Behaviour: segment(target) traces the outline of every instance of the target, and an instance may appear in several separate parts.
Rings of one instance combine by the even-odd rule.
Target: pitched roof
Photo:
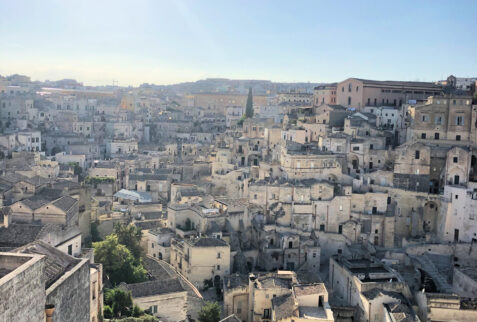
[[[324,285],[325,284],[320,283],[319,284],[301,285],[295,285],[293,288],[296,296],[303,296],[315,294],[321,294],[326,293],[326,289]]]
[[[231,314],[233,315],[230,315],[219,321],[220,322],[241,322],[241,321],[235,314]]]
[[[127,290],[131,291],[132,297],[135,298],[152,296],[156,295],[172,293],[181,292],[185,292],[185,290],[182,286],[178,278],[172,278],[164,280],[154,280],[140,283],[130,284],[121,284],[120,287]]]
[[[197,247],[215,247],[228,246],[228,245],[224,240],[216,238],[206,237],[202,237],[204,238],[200,238],[191,240],[187,240],[189,243]]]
[[[275,318],[276,320],[280,320],[294,315],[293,313],[295,309],[295,302],[293,297],[291,293],[290,294],[286,294],[284,295],[278,296],[272,299],[272,307],[275,313]]]
[[[132,174],[130,175],[129,176],[129,180],[140,180],[138,181],[145,180],[158,180],[163,181],[168,180],[168,176],[167,175],[159,174],[145,174],[141,175],[139,174]]]
[[[76,203],[78,202],[76,199],[69,196],[63,196],[53,202],[53,205],[66,212],[67,211]]]
[[[429,87],[435,89],[439,89],[443,88],[441,86],[431,82],[427,82],[405,81],[394,81],[384,80],[386,81],[373,80],[356,78],[352,78],[363,82],[364,84],[375,85],[385,86],[386,85],[391,86],[395,86],[410,87],[408,86],[417,87]]]
[[[8,228],[0,227],[0,247],[19,247],[34,241],[38,238],[43,227],[43,225],[19,224],[12,223],[14,224],[10,224]]]
[[[408,305],[401,303],[387,303],[389,304],[384,304],[390,314],[394,318],[393,321],[400,322],[412,322],[416,321],[414,317],[414,314],[412,310]]]
[[[53,284],[57,280],[67,271],[68,271],[78,264],[80,260],[74,258],[66,254],[52,246],[40,241],[36,241],[15,250],[18,253],[37,254],[46,255],[46,263],[44,271],[44,276],[46,280],[45,288],[47,288]]]

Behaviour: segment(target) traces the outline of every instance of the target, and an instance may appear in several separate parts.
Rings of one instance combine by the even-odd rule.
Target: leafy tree
[[[114,314],[112,308],[108,305],[104,305],[103,310],[104,319],[105,318],[110,319],[114,317]]]
[[[252,118],[253,116],[254,111],[253,110],[253,103],[252,88],[249,88],[249,91],[246,106],[246,114],[245,112],[246,118]]]
[[[98,228],[97,228],[98,226],[97,222],[92,222],[91,225],[91,238],[93,242],[97,242],[102,241],[102,239],[99,232]]]
[[[115,321],[153,322],[160,320],[150,315],[145,313],[143,310],[133,303],[131,292],[125,290],[121,288],[115,288],[113,289],[106,289],[104,296],[104,310],[103,308],[104,317]]]
[[[118,236],[118,242],[126,247],[131,253],[138,262],[142,253],[142,249],[140,244],[142,237],[142,233],[141,229],[133,225],[127,225],[118,223],[114,227],[114,234]]]
[[[131,293],[120,288],[116,288],[112,289],[106,289],[104,298],[105,304],[112,308],[114,318],[115,317],[126,316],[130,316],[132,312],[133,307],[133,303]]]
[[[114,234],[110,234],[104,241],[93,243],[95,260],[103,265],[105,275],[114,286],[121,282],[132,283],[142,282],[146,280],[146,271],[140,262],[136,260],[127,247],[119,243],[118,236]]]
[[[202,307],[200,312],[199,313],[198,320],[201,322],[218,322],[220,319],[220,307],[218,303],[216,302],[206,302],[206,304]]]
[[[143,310],[136,305],[134,305],[132,315],[134,317],[139,317],[143,315],[144,315],[144,310]]]

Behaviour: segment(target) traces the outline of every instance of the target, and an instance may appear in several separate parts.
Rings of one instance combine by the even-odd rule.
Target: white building
[[[236,122],[240,120],[245,112],[245,108],[241,106],[230,106],[226,108],[226,126],[229,127],[232,125],[236,124]]]
[[[18,132],[17,135],[17,148],[16,146],[17,151],[37,151],[35,152],[41,151],[41,132],[39,131],[25,131],[23,132]]]
[[[477,189],[477,183],[469,183],[467,187],[459,185],[446,185],[444,188],[444,193],[441,198],[440,221],[438,229],[439,238],[443,241],[468,242],[477,241],[477,192],[474,191]]]
[[[138,151],[138,144],[137,140],[131,139],[133,140],[114,140],[106,143],[106,151],[107,155],[120,154],[128,154],[133,153]]]

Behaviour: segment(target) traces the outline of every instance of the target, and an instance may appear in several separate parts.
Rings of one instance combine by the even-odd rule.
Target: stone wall
[[[71,322],[90,321],[90,271],[88,259],[82,259],[76,266],[66,273],[47,289],[47,304],[55,304],[55,311],[53,315],[53,321]]]
[[[2,278],[0,285],[0,321],[21,321],[44,322],[45,292],[45,287],[44,280],[42,279],[45,261],[44,257],[35,256],[32,260],[30,256],[25,256],[14,254],[8,254],[2,253],[0,256],[0,268],[17,269]],[[25,257],[28,262],[27,266],[20,267],[26,262]],[[5,260],[10,261],[7,266]]]

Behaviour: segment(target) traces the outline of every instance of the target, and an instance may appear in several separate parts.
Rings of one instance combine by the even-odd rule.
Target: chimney
[[[56,307],[52,304],[46,304],[45,307],[45,312],[46,322],[52,322],[53,320],[53,315],[55,308]]]

